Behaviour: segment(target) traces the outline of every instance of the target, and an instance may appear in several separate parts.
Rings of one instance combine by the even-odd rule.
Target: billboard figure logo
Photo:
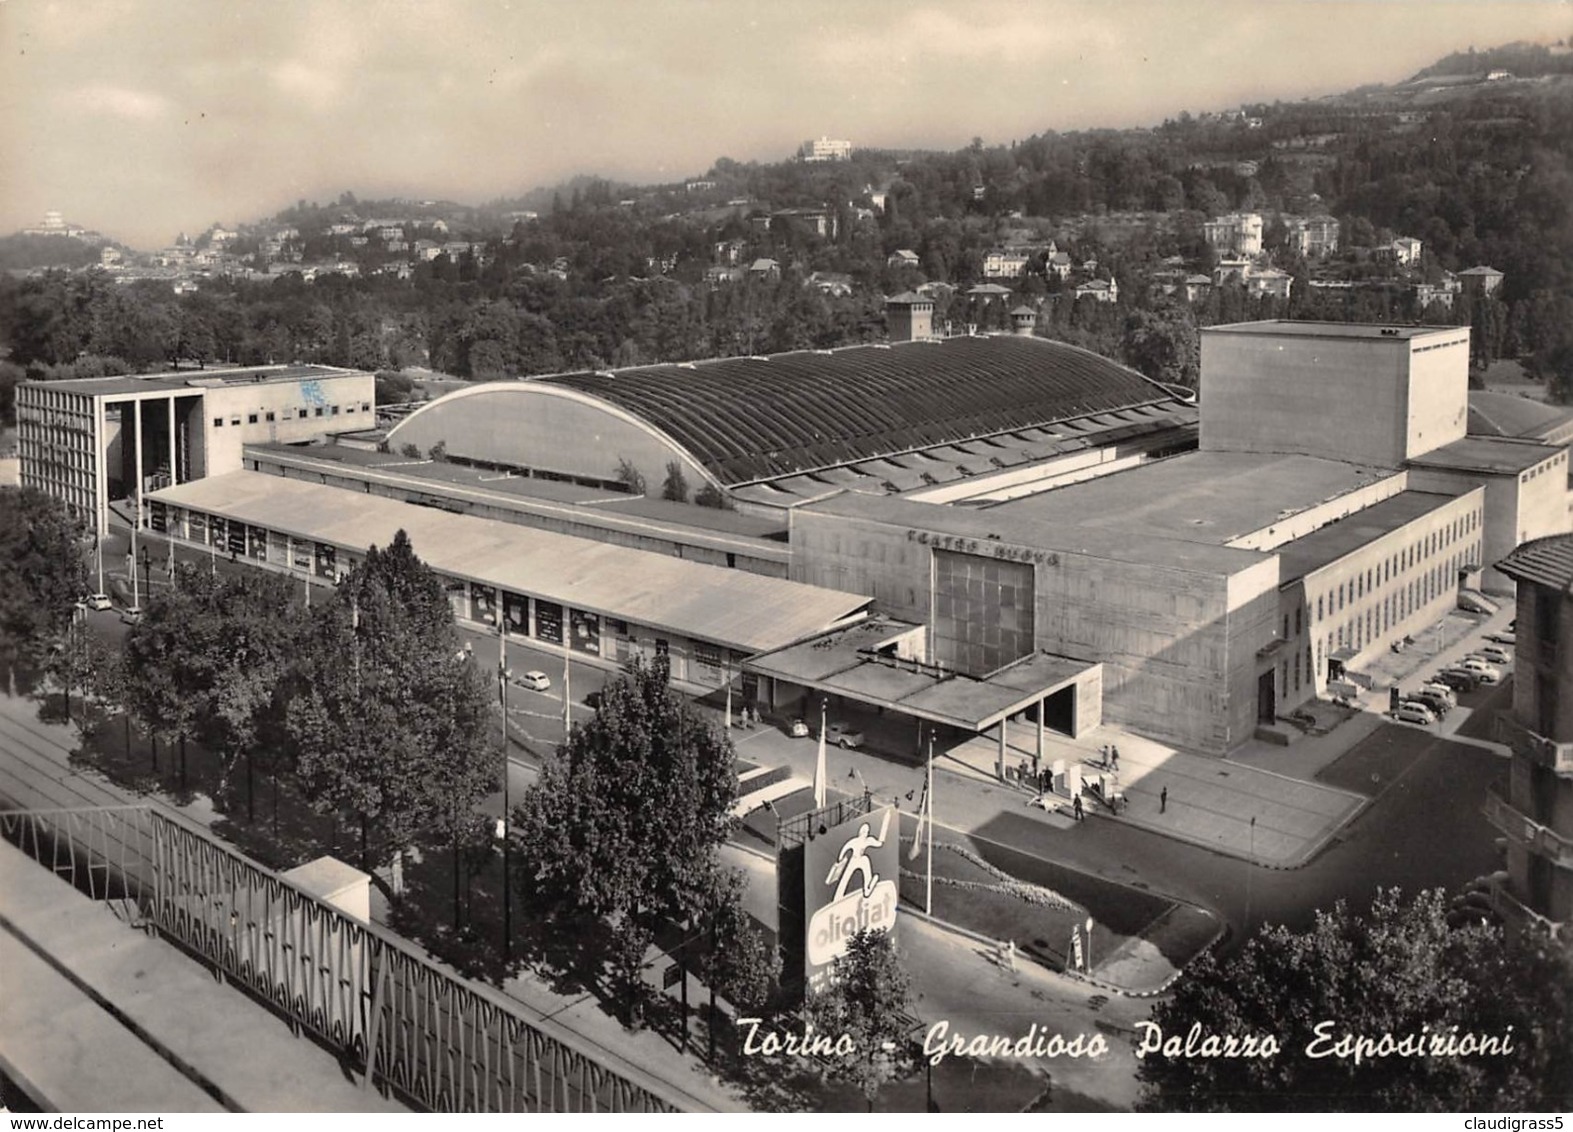
[[[867,854],[868,849],[876,849],[883,846],[889,817],[887,812],[878,837],[872,836],[868,822],[860,823],[858,835],[848,839],[843,845],[834,864],[826,878],[825,884],[835,883],[839,874],[840,880],[834,899],[838,901],[845,897],[855,874],[862,874],[861,890],[865,899],[872,895],[879,879]]]

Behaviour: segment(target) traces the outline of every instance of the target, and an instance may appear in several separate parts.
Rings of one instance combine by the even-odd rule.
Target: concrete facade
[[[1564,933],[1573,913],[1573,535],[1528,543],[1499,565],[1517,581],[1516,666],[1512,712],[1499,718],[1499,737],[1510,744],[1513,754],[1506,791],[1488,795],[1485,814],[1506,836],[1507,878],[1495,891],[1497,906],[1511,922],[1531,921],[1555,934]]]
[[[1420,632],[1456,606],[1459,572],[1480,562],[1484,489],[1477,488],[1454,497],[1439,497],[1437,506],[1422,516],[1375,537],[1285,587],[1278,628],[1287,646],[1278,661],[1277,686],[1279,705],[1295,705],[1328,692],[1331,658],[1338,655],[1345,670],[1357,670],[1396,641]]]
[[[1397,467],[1410,458],[1464,437],[1467,426],[1468,330],[1335,326],[1323,324],[1252,323],[1204,329],[1201,336],[1202,451],[1294,452],[1357,463]]]
[[[1031,564],[1034,576],[1033,645],[1039,650],[1079,660],[1103,662],[1101,719],[1205,751],[1221,754],[1249,737],[1255,728],[1257,682],[1265,667],[1256,653],[1271,642],[1278,609],[1276,558],[1252,552],[1153,540],[1147,548],[1133,548],[1121,537],[1087,539],[1036,523],[1013,524],[1008,537],[990,537],[988,514],[848,494],[794,512],[793,579],[873,596],[880,612],[930,626],[929,657],[933,657],[936,594],[932,583],[936,550]],[[1078,703],[1078,718],[1094,711],[1090,704]]]
[[[1488,593],[1512,595],[1513,581],[1493,566],[1522,543],[1542,537],[1570,531],[1568,451],[1549,446],[1504,440],[1491,442],[1498,447],[1516,447],[1526,454],[1518,463],[1534,460],[1530,467],[1490,467],[1465,461],[1448,468],[1429,461],[1410,470],[1410,481],[1417,489],[1457,492],[1482,484],[1485,492],[1484,532],[1479,563],[1485,566],[1481,586]]]
[[[241,469],[243,445],[263,441],[300,442],[374,420],[374,376],[369,373],[314,366],[277,367],[49,382],[23,382],[17,389],[18,440],[22,482],[60,499],[102,533],[107,527],[110,500],[139,497],[159,488]]]

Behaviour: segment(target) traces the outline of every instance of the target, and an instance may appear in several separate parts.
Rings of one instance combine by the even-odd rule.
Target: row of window
[[[1566,457],[1566,453],[1563,453],[1526,472],[1521,475],[1521,483],[1526,483],[1539,476],[1553,471],[1562,464]]]
[[[290,410],[284,410],[284,419],[307,419],[312,416],[319,417],[340,415],[341,408],[338,404],[330,406],[317,406],[313,409],[302,407],[297,410],[295,418],[290,417]],[[259,413],[253,412],[245,415],[245,422],[249,425],[259,424]],[[276,422],[276,411],[267,411],[260,416],[268,423]],[[228,423],[232,426],[239,426],[242,422],[241,414],[232,414]],[[221,416],[212,417],[213,428],[225,427],[225,419]],[[355,414],[357,409],[356,405],[350,404],[342,410],[347,414]],[[359,407],[359,411],[371,412],[370,402],[362,402]]]
[[[1480,520],[1479,512],[1472,511],[1360,574],[1350,581],[1340,583],[1337,589],[1317,597],[1316,622],[1344,609],[1346,603],[1355,601],[1375,592],[1376,587],[1390,581],[1400,573],[1432,557],[1478,529]],[[1449,560],[1461,566],[1464,556],[1455,553]]]

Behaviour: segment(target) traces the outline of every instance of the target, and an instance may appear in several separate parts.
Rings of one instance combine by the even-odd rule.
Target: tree
[[[523,867],[517,875],[526,900],[552,917],[562,934],[582,938],[587,919],[608,931],[611,945],[597,960],[608,963],[630,1007],[646,951],[659,924],[696,921],[720,903],[726,881],[718,853],[734,823],[729,810],[736,793],[731,742],[670,686],[667,662],[661,657],[650,665],[636,658],[619,679],[605,688],[593,719],[574,728],[515,811],[514,824]]]
[[[42,664],[57,648],[72,622],[76,603],[88,590],[88,559],[85,527],[59,501],[31,487],[0,488],[0,649],[7,667],[7,687],[14,689],[16,667],[19,663]]]
[[[1466,1109],[1566,1107],[1573,1078],[1573,966],[1566,951],[1483,923],[1450,928],[1442,891],[1427,891],[1406,905],[1397,890],[1380,890],[1367,917],[1355,915],[1341,902],[1303,933],[1267,926],[1228,962],[1206,955],[1188,970],[1172,997],[1160,1003],[1138,1035],[1144,1108],[1158,1110],[1278,1111],[1298,1097],[1354,1111],[1461,1111]],[[1344,1037],[1419,1043],[1467,1035],[1511,1041],[1512,1050],[1444,1056],[1375,1048],[1357,1059]],[[1259,1039],[1258,1056],[1209,1056],[1204,1034]],[[1270,1056],[1261,1055],[1268,1037],[1280,1048]]]
[[[288,675],[300,651],[307,625],[304,611],[294,604],[292,581],[285,576],[248,571],[224,576],[212,587],[202,586],[200,572],[186,571],[186,581],[200,594],[206,590],[212,603],[208,615],[218,619],[221,646],[207,664],[205,688],[190,688],[191,695],[200,697],[198,728],[204,743],[222,758],[227,776],[242,759],[245,764],[248,820],[255,820],[254,767],[259,756],[265,760],[270,774],[275,775],[288,746],[278,724],[285,707],[284,691]]]
[[[186,742],[197,736],[210,703],[217,669],[222,665],[227,643],[218,611],[217,593],[220,582],[212,575],[187,565],[181,568],[175,586],[150,598],[143,618],[134,625],[125,637],[124,702],[156,743],[158,735],[179,744],[180,784],[186,786]]]
[[[617,481],[625,485],[630,493],[636,495],[645,495],[646,485],[644,477],[635,465],[626,457],[620,457],[614,477]]]
[[[662,492],[662,499],[679,502],[688,502],[689,496],[689,489],[687,479],[679,462],[673,460],[666,465],[666,477],[663,483]]]
[[[435,829],[447,834],[459,827],[497,783],[502,764],[493,729],[491,680],[462,654],[451,608],[439,579],[415,554],[402,529],[385,551],[374,547],[345,581],[312,626],[286,709],[287,730],[297,749],[298,777],[319,813],[351,816],[359,826],[363,870],[397,857],[423,833]]]
[[[866,1098],[870,1112],[881,1085],[904,1074],[910,1067],[908,1001],[910,982],[889,933],[861,930],[849,938],[845,954],[833,961],[828,989],[810,998],[806,1006],[808,1017],[819,1033],[850,1038],[854,1053],[831,1061],[825,1071],[826,1077],[854,1084]]]
[[[781,969],[780,954],[743,908],[743,878],[735,869],[723,879],[722,887],[716,895],[716,906],[706,915],[710,925],[710,938],[696,971],[712,991],[725,999],[741,1014],[762,1010],[778,991]]]

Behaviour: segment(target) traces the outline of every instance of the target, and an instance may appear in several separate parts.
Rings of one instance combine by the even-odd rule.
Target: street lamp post
[[[1251,914],[1252,881],[1254,870],[1254,834],[1256,823],[1256,816],[1251,816],[1249,825],[1250,848],[1247,868],[1245,912],[1243,931],[1249,938],[1249,926]]]

